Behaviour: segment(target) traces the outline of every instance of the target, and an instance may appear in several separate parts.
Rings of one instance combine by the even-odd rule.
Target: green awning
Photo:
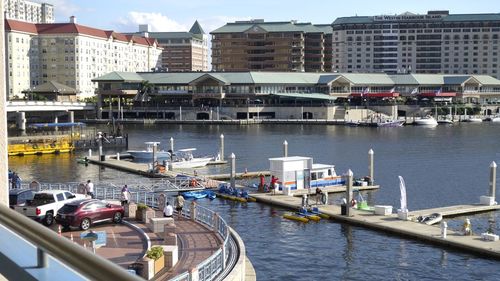
[[[304,99],[324,100],[334,101],[338,98],[324,94],[318,93],[274,93],[270,95],[272,95],[281,97],[285,98]]]

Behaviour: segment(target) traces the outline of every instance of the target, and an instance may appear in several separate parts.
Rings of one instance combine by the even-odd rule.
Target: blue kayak
[[[212,199],[216,198],[216,196],[214,192],[209,190],[204,190],[202,191],[195,191],[183,192],[182,194],[184,198],[189,199],[198,199],[207,198]]]

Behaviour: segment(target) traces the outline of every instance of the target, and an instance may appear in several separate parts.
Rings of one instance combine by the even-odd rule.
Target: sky
[[[187,31],[197,19],[206,33],[222,26],[228,22],[233,22],[239,20],[262,19],[266,21],[284,21],[295,20],[317,24],[332,23],[337,17],[354,16],[392,15],[408,12],[424,14],[429,10],[449,10],[452,14],[469,13],[500,13],[500,1],[486,0],[354,0],[347,1],[323,0],[250,0],[244,1],[234,0],[88,0],[35,0],[35,2],[46,2],[54,5],[56,22],[67,22],[70,16],[75,15],[78,23],[97,28],[122,32],[129,32],[138,31],[138,24],[150,24],[150,31]]]

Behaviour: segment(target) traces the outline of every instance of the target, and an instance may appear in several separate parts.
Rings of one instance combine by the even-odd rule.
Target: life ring
[[[321,193],[320,202],[324,205],[326,205],[328,200],[327,195],[326,193]]]

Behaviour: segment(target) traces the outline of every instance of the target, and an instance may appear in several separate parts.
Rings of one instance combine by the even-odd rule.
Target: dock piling
[[[230,187],[234,189],[236,187],[235,182],[236,169],[235,168],[235,158],[236,158],[234,153],[231,153],[230,158],[231,171],[230,180]]]
[[[353,172],[349,169],[347,173],[348,179],[347,177],[346,196],[346,216],[351,216],[351,201],[353,198]]]
[[[284,157],[288,157],[288,142],[285,140],[283,143],[283,155]]]
[[[174,149],[174,140],[172,136],[170,139],[170,149],[173,153]]]
[[[490,165],[490,182],[489,180],[490,187],[490,191],[489,195],[491,198],[492,196],[494,201],[496,197],[496,170],[497,166],[496,162],[493,161]]]
[[[374,183],[374,153],[373,149],[370,149],[368,153],[369,155],[369,175],[370,179],[369,181],[369,185],[373,185]]]
[[[222,133],[220,136],[220,161],[224,161],[224,136]]]

